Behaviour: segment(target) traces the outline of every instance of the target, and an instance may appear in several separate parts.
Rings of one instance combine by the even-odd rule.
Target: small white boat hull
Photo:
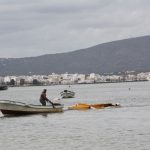
[[[62,98],[74,98],[75,94],[75,92],[66,90],[65,90],[60,93]]]
[[[1,112],[5,115],[22,115],[31,114],[46,113],[50,113],[63,112],[63,105],[56,105],[53,109],[53,106],[49,105],[48,106],[34,105],[30,104],[28,105],[24,103],[17,102],[8,100],[1,100],[0,103],[0,108]]]

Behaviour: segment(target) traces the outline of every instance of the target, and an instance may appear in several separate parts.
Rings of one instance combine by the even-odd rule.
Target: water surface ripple
[[[72,88],[76,93],[76,97],[72,99],[64,99],[63,102],[66,107],[78,103],[105,103],[110,102],[115,103],[119,103],[123,106],[120,108],[94,109],[84,111],[65,111],[64,113],[60,113],[43,115],[33,115],[17,117],[4,117],[0,113],[0,150],[29,150],[33,149],[40,150],[101,150],[149,150],[150,146],[150,118],[149,120],[150,112],[150,82],[136,82],[134,83],[119,83],[107,84],[73,85]],[[39,104],[39,96],[43,88],[47,88],[48,92],[47,94],[49,98],[59,97],[60,92],[68,86],[64,86],[30,87],[18,87],[10,88],[6,91],[0,91],[0,99],[10,99],[32,104]]]

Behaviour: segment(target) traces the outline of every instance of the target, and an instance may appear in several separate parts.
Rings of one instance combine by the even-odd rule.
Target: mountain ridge
[[[66,73],[64,72],[73,73],[83,73],[85,74],[94,72],[95,73],[100,73],[120,72],[129,70],[140,71],[150,71],[150,65],[149,67],[150,59],[150,36],[143,36],[139,37],[121,40],[104,43],[100,44],[90,47],[69,52],[52,54],[47,54],[33,57],[13,58],[0,58],[0,75],[19,75],[38,74],[42,74],[61,73]]]

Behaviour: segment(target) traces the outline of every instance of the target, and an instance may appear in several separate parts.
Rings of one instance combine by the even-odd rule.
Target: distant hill
[[[30,73],[33,74],[41,74],[62,73],[66,73],[64,72],[73,73],[86,73],[84,74],[91,73],[105,73],[125,71],[129,70],[142,71],[150,71],[150,36],[144,36],[140,37],[122,40],[105,43],[84,49],[78,50],[71,52],[66,53],[50,54],[40,56],[36,57],[16,58],[10,58],[6,59],[4,58],[0,58],[0,75],[26,75]]]

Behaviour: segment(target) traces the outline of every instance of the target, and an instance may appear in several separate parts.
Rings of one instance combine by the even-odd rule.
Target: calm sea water
[[[33,115],[17,117],[4,117],[0,113],[0,150],[49,150],[136,150],[150,150],[150,82],[137,82],[135,83],[124,83],[102,84],[80,85],[75,85],[71,87],[76,93],[76,97],[72,99],[66,99],[62,100],[66,107],[78,103],[105,103],[110,102],[115,103],[119,103],[123,106],[120,108],[94,109],[83,111],[72,110],[61,113],[42,115]],[[38,86],[40,87],[18,87],[10,88],[6,91],[0,91],[0,99],[6,99],[25,102],[26,103],[35,104],[39,104],[39,96],[43,88],[47,88],[47,96],[52,99],[60,96],[59,93],[68,86],[48,86],[44,87]]]

